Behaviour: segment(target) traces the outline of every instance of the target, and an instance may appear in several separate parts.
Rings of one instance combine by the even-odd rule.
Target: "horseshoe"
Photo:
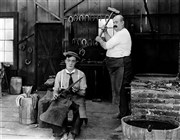
[[[88,42],[88,46],[92,46],[93,44],[92,39],[89,39]]]
[[[95,15],[91,15],[91,20],[94,21],[95,21]]]
[[[86,39],[82,39],[81,42],[82,45],[85,46],[87,45],[87,40]]]
[[[85,50],[82,48],[81,50],[80,48],[79,54],[82,56],[86,55],[85,54]]]
[[[98,15],[94,15],[95,20],[98,20]]]
[[[81,39],[79,39],[81,38],[77,39],[77,45],[79,46],[81,43]]]
[[[79,17],[79,21],[84,21],[85,19],[85,17],[82,13]]]
[[[20,45],[19,48],[20,50],[24,51],[26,49],[26,45]]]
[[[93,44],[94,46],[98,46],[98,42],[95,40],[94,39]]]
[[[27,51],[29,52],[27,53],[32,53],[33,52],[33,48],[32,47],[28,47]]]
[[[74,17],[74,21],[78,21],[78,15],[75,14]]]
[[[90,21],[90,17],[87,13],[85,16],[85,20],[88,21]]]
[[[73,22],[74,18],[71,16],[68,17],[68,22]]]
[[[31,64],[31,60],[27,59],[25,59],[25,63],[26,65],[30,65]]]
[[[105,18],[105,21],[107,21],[109,17],[109,15],[107,13],[104,18]]]
[[[102,19],[102,15],[98,15],[98,17],[97,15],[98,19]]]
[[[72,44],[75,45],[77,41],[76,40],[74,37],[72,40]]]

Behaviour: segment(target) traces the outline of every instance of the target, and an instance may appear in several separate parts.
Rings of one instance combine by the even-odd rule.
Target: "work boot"
[[[67,140],[75,140],[75,135],[70,132],[68,135]]]
[[[122,132],[122,125],[120,125],[115,129],[113,130],[117,132]]]
[[[60,140],[68,140],[68,135],[69,134],[65,133],[64,134]]]

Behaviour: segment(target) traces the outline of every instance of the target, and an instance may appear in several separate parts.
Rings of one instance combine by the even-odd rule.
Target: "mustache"
[[[114,25],[113,28],[117,28],[117,25]]]

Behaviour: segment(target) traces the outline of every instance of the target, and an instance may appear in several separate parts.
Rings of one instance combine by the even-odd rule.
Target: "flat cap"
[[[80,59],[80,58],[77,53],[76,53],[72,51],[66,51],[68,52],[64,52],[63,54],[65,57],[69,56],[73,56],[77,58],[79,61]]]

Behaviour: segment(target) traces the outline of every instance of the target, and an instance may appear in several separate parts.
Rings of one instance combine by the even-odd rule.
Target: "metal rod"
[[[113,14],[113,13],[112,11],[109,17],[104,26],[105,27],[106,27],[110,19]],[[102,29],[100,35],[99,36],[101,37],[104,31],[104,29]]]
[[[153,26],[151,21],[149,12],[148,7],[146,1],[147,0],[143,0],[145,9],[147,13],[147,18],[148,18],[151,30],[152,33],[154,31]]]
[[[18,45],[29,39],[31,37],[35,35],[34,33],[30,35],[25,37],[25,38],[21,40],[17,43]]]
[[[80,81],[83,77],[80,78],[76,81],[70,85],[69,86],[68,88],[64,90],[60,93],[59,92],[58,98],[65,92],[70,90],[74,85]],[[50,102],[51,104],[53,100],[54,102],[54,99],[53,98]]]

